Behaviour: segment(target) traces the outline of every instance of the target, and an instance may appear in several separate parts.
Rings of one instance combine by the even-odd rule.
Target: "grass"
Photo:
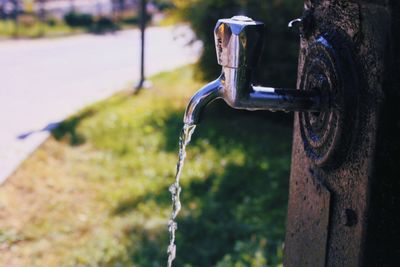
[[[127,92],[121,92],[106,100],[88,107],[66,120],[52,133],[52,137],[39,148],[0,189],[0,266],[166,266],[167,226],[172,202],[167,188],[172,183],[177,159],[177,146],[184,108],[191,94],[202,85],[192,80],[193,67],[189,66],[172,72],[159,74],[152,79],[153,88],[133,97]],[[274,115],[233,111],[221,103],[214,103],[206,112],[204,122],[198,126],[188,150],[188,157],[182,177],[182,197],[183,209],[178,217],[177,253],[176,266],[236,266],[276,266],[281,264],[285,223],[290,156],[291,130],[287,123],[278,122]]]
[[[102,17],[94,17],[94,21],[91,25],[81,26],[75,26],[73,27],[69,25],[63,20],[53,18],[49,18],[48,22],[41,22],[35,16],[29,15],[20,15],[18,27],[13,20],[9,19],[5,20],[0,20],[0,38],[26,38],[30,39],[37,38],[47,38],[60,37],[77,34],[88,33],[101,34],[121,30],[137,28],[138,20],[136,13],[127,10],[124,14],[120,15],[120,18],[112,25],[100,25],[97,23]],[[156,25],[161,26],[168,26],[180,23],[177,19],[171,15],[168,15]],[[105,16],[103,19],[109,20]]]
[[[120,22],[116,25],[114,25],[115,29],[107,28],[102,28],[94,23],[91,27],[77,26],[71,27],[61,20],[54,20],[52,24],[42,22],[38,21],[29,21],[29,23],[25,23],[21,22],[18,28],[13,20],[0,20],[0,37],[7,38],[28,38],[30,39],[47,37],[45,38],[61,37],[71,35],[86,33],[93,33],[98,34],[110,32],[115,31],[119,29],[129,29],[136,28],[137,24],[134,20],[130,22],[127,18],[127,22],[124,21]]]
[[[63,36],[82,33],[86,32],[86,28],[77,28],[79,27],[72,28],[67,25],[62,21],[58,21],[50,26],[48,23],[37,22],[24,25],[20,25],[18,28],[12,20],[0,20],[0,36],[5,38],[16,37],[29,38],[52,37]]]

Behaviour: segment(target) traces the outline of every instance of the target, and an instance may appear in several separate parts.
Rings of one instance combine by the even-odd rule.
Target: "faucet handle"
[[[264,25],[262,22],[258,22],[246,16],[235,16],[229,19],[219,19],[214,30],[215,42],[218,64],[224,67],[234,68],[245,67],[252,68],[256,67],[261,55],[263,44],[263,35]]]

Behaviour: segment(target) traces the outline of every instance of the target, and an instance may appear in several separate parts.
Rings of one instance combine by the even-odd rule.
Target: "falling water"
[[[196,125],[184,124],[179,140],[179,157],[176,170],[175,181],[169,188],[172,196],[172,211],[170,219],[168,223],[168,228],[170,239],[170,241],[167,252],[168,254],[168,267],[172,267],[172,263],[176,256],[175,233],[177,229],[177,224],[175,219],[179,212],[181,208],[180,197],[181,188],[179,183],[181,174],[183,168],[184,162],[186,155],[186,147],[190,141],[193,133],[195,129]]]

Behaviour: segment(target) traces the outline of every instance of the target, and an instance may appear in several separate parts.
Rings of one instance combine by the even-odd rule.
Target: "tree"
[[[256,78],[259,82],[288,87],[294,87],[296,83],[297,62],[299,42],[298,32],[288,29],[287,25],[290,20],[301,16],[302,12],[302,2],[297,0],[266,1],[264,0],[250,0],[246,1],[240,0],[172,0],[182,18],[190,23],[196,34],[197,38],[203,42],[204,46],[204,50],[202,55],[198,64],[200,77],[206,80],[214,79],[220,72],[220,67],[216,62],[213,31],[215,25],[218,19],[223,18],[231,17],[238,14],[244,14],[256,20],[262,21],[266,23],[265,33],[267,45],[265,47]]]

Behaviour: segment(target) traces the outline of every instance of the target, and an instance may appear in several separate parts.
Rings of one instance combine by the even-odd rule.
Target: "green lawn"
[[[94,21],[91,25],[70,27],[64,20],[52,19],[48,22],[42,22],[32,15],[20,15],[18,27],[14,21],[10,19],[4,20],[0,20],[0,38],[6,39],[9,38],[41,38],[45,37],[47,38],[60,37],[77,34],[87,33],[102,34],[120,30],[134,29],[137,28],[138,20],[137,15],[129,11],[122,15],[121,16],[120,20],[115,21],[115,25],[106,25],[99,23],[100,18],[108,20],[108,18],[94,17]],[[174,15],[168,13],[164,19],[151,26],[170,26],[181,22]]]
[[[184,108],[189,98],[202,84],[192,81],[193,67],[189,66],[153,77],[153,88],[134,97],[125,91],[87,108],[68,119],[53,132],[52,137],[43,144],[0,189],[0,266],[166,266],[166,250],[168,242],[167,223],[171,209],[171,199],[167,188],[173,181],[177,155],[178,141]],[[219,103],[214,103],[206,112],[204,122],[198,126],[187,152],[188,157],[182,177],[182,210],[178,217],[177,254],[175,266],[216,266],[221,267],[236,266],[275,266],[281,263],[284,234],[290,158],[291,132],[290,123],[283,123],[273,114],[242,112],[234,111]]]
[[[72,28],[60,21],[56,22],[53,26],[46,23],[36,22],[28,26],[26,25],[20,25],[18,28],[13,21],[9,20],[0,20],[0,37],[10,38],[11,37],[31,38],[50,37],[54,37],[70,35],[74,34],[83,33],[87,31],[84,27],[79,28],[77,27]]]
[[[107,28],[103,29],[98,27],[96,29],[95,24],[91,27],[86,27],[80,26],[72,27],[68,25],[62,20],[55,20],[53,24],[44,23],[36,21],[26,25],[22,23],[17,27],[13,20],[0,20],[0,37],[7,38],[40,38],[47,37],[45,38],[61,37],[78,34],[87,33],[94,33],[98,34],[110,32],[114,30]],[[128,29],[137,28],[136,23],[127,23],[121,22],[115,25],[119,29]]]

